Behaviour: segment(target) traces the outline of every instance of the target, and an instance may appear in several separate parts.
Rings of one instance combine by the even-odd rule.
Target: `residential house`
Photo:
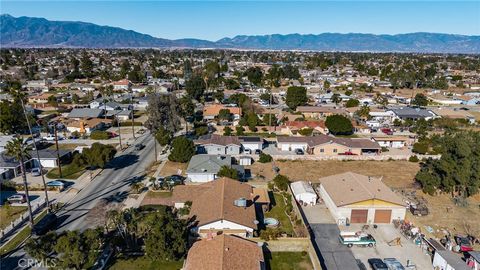
[[[38,162],[40,162],[42,167],[45,168],[54,168],[58,167],[57,151],[56,150],[46,149],[42,149],[37,152],[40,158],[38,160],[37,155],[35,151],[30,151],[30,155],[32,164],[32,167],[36,168],[40,167]],[[65,161],[71,158],[72,153],[70,150],[60,149],[59,149],[58,153],[60,158],[60,162]]]
[[[282,134],[287,135],[297,136],[301,136],[301,130],[306,130],[311,128],[312,132],[309,136],[311,135],[324,134],[324,135],[328,134],[328,129],[326,126],[324,121],[287,121],[280,129]]]
[[[260,137],[248,136],[224,136],[216,134],[207,134],[209,135],[202,136],[198,139],[194,141],[197,146],[197,153],[204,154],[238,155],[246,149],[249,149],[252,153],[256,150],[262,150],[263,146],[263,141]]]
[[[408,139],[404,137],[396,136],[381,136],[377,137],[372,137],[371,139],[382,147],[391,148],[404,148],[407,144]]]
[[[124,79],[113,83],[114,90],[122,90],[126,91],[130,90],[131,86],[132,85],[130,81],[126,79]]]
[[[328,209],[329,209],[336,222],[340,224],[359,223],[371,224],[390,223],[394,220],[404,220],[406,212],[405,204],[400,196],[395,193],[378,178],[362,175],[350,172],[320,178],[320,195]]]
[[[83,119],[98,118],[103,116],[105,110],[101,109],[81,108],[75,108],[68,114],[67,118],[74,119],[78,120]]]
[[[296,112],[300,112],[301,113],[307,118],[318,119],[323,119],[329,116],[336,114],[342,115],[346,115],[350,114],[346,110],[338,108],[331,106],[301,106],[297,107]]]
[[[362,155],[377,154],[381,152],[381,147],[378,143],[370,141],[371,140],[360,138],[342,138],[324,135],[317,135],[319,136],[301,137],[295,137],[281,136],[277,137],[277,147],[283,151],[293,151],[296,149],[301,149],[307,153],[307,154],[323,156],[344,155]]]
[[[247,270],[265,270],[266,266],[262,248],[255,242],[235,236],[227,235],[222,234],[212,238],[202,240],[195,242],[188,252],[188,254],[183,267],[184,270],[234,270],[238,269]]]
[[[197,140],[193,141],[197,146],[197,153],[203,154],[218,155],[236,155],[240,154],[242,146],[237,136],[223,136],[215,134],[207,134],[209,135],[202,136]]]
[[[186,171],[188,179],[192,182],[202,183],[212,181],[218,178],[217,174],[221,167],[226,166],[237,169],[242,178],[244,174],[244,170],[243,166],[239,165],[234,165],[233,162],[232,157],[228,155],[216,155],[200,154],[192,157],[189,163]]]
[[[90,135],[92,131],[98,130],[102,130],[106,128],[107,127],[111,126],[112,120],[108,119],[98,118],[90,118],[86,119],[80,119],[78,120],[74,119],[70,119],[63,121],[63,123],[66,128],[70,133],[74,132],[78,132],[82,134]]]
[[[242,114],[242,109],[239,107],[234,107],[228,106],[221,104],[214,104],[212,105],[206,105],[203,110],[203,116],[205,120],[214,120],[218,115],[220,111],[224,109],[228,109],[232,115],[234,121],[239,120]]]
[[[192,198],[188,198],[192,203],[190,211],[190,216],[195,218],[196,223],[193,230],[201,237],[212,237],[218,234],[222,234],[236,235],[244,237],[251,237],[257,228],[257,218],[255,202],[255,198],[253,190],[254,188],[246,183],[227,178],[221,178],[216,181],[214,181],[196,186],[200,188],[190,188],[191,193],[193,189],[197,194]],[[174,190],[178,189],[183,187],[178,185]]]
[[[388,111],[392,111],[395,115],[394,119],[399,119],[403,121],[406,120],[416,120],[423,119],[428,121],[428,120],[436,118],[437,116],[435,113],[430,110],[423,109],[419,108],[407,107],[392,107],[394,108],[389,108]]]
[[[28,98],[28,102],[32,104],[46,104],[48,103],[48,99],[50,96],[54,96],[54,94],[48,93],[42,93],[44,94],[34,95],[36,96],[31,96]]]

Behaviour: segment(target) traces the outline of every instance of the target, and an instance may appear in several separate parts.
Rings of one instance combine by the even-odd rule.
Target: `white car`
[[[48,141],[54,141],[55,140],[55,136],[51,135],[49,135],[44,137],[41,139]]]

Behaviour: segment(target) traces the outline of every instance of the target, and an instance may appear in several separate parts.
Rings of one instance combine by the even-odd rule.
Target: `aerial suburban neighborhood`
[[[187,45],[165,49],[152,46],[46,46],[42,45],[0,46],[0,269],[179,269],[190,270],[245,269],[278,270],[296,269],[311,270],[401,269],[480,270],[480,52],[464,54],[425,52],[348,52],[320,50],[283,50],[219,48],[191,48]],[[3,21],[14,17],[2,14]]]

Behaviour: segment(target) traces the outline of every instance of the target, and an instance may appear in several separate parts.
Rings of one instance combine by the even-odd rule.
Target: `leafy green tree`
[[[230,121],[232,118],[232,114],[231,114],[229,109],[221,109],[218,114],[218,116],[217,116],[219,120],[221,120]]]
[[[290,183],[289,177],[279,174],[275,176],[273,180],[275,187],[282,191],[287,191],[288,187]]]
[[[239,89],[240,87],[240,85],[238,81],[234,79],[226,79],[224,83],[226,88],[232,90]]]
[[[245,129],[241,126],[237,126],[236,129],[236,135],[239,136],[243,136],[244,134]]]
[[[353,126],[350,120],[344,116],[340,115],[330,115],[332,116],[328,116],[325,123],[330,133],[331,133],[335,135],[349,135],[353,133]]]
[[[265,114],[262,119],[264,124],[269,126],[272,125],[276,126],[278,121],[278,120],[275,115],[276,114]]]
[[[110,136],[109,136],[108,132],[100,130],[94,130],[96,131],[92,131],[90,135],[90,139],[95,140],[105,140],[109,139]]]
[[[253,111],[249,111],[246,115],[246,121],[250,130],[252,131],[256,131],[256,126],[258,126],[260,122],[260,121],[257,115]]]
[[[424,142],[418,142],[414,144],[412,148],[412,152],[420,154],[427,154],[429,147],[428,143]]]
[[[224,92],[219,90],[217,91],[215,91],[214,95],[213,93],[213,98],[220,102],[224,99]]]
[[[198,126],[194,128],[195,134],[196,136],[200,136],[208,134],[208,127],[205,125],[201,125],[203,126]]]
[[[183,99],[179,102],[174,94],[150,94],[148,97],[148,108],[147,112],[148,118],[145,125],[153,134],[161,127],[163,127],[167,130],[173,133],[177,131],[181,128],[181,117],[186,117],[192,111],[191,106],[188,101],[188,99]]]
[[[171,141],[172,137],[172,133],[168,131],[163,127],[160,127],[155,134],[155,137],[158,142],[161,146],[165,146],[169,144]]]
[[[57,238],[56,232],[49,232],[41,237],[35,238],[29,238],[25,245],[25,251],[32,257],[38,260],[44,260],[50,257],[53,251]]]
[[[218,177],[225,177],[238,180],[240,178],[237,170],[236,169],[225,165],[221,167],[217,174]]]
[[[411,102],[414,105],[423,107],[428,105],[428,98],[423,94],[419,93],[417,94],[416,94],[414,98]]]
[[[362,105],[355,113],[356,115],[364,119],[370,119],[370,108],[366,105]]]
[[[441,146],[438,150],[442,156],[439,160],[429,159],[423,164],[421,170],[417,174],[416,179],[422,186],[425,192],[432,194],[437,190],[445,192],[451,192],[452,196],[457,196],[468,197],[478,193],[480,186],[480,132],[456,132],[458,133],[447,134],[438,139],[432,140]]]
[[[304,105],[308,100],[306,93],[306,88],[302,87],[292,86],[287,89],[286,99],[286,103],[289,108],[293,110],[294,110],[299,106]]]
[[[233,131],[232,128],[231,128],[228,126],[226,126],[223,131],[224,131],[223,135],[226,136],[231,136]]]
[[[27,124],[20,101],[16,99],[12,102],[5,100],[0,101],[0,133],[10,134],[15,133],[24,133],[28,128]],[[29,117],[31,123],[35,122],[35,119],[33,115],[27,112],[27,117]]]
[[[272,161],[273,159],[271,155],[267,154],[266,154],[262,152],[261,154],[260,152],[259,158],[259,162],[262,163],[267,163]]]
[[[180,219],[172,212],[171,208],[166,208],[162,211],[156,212],[150,220],[149,227],[151,228],[146,235],[145,240],[145,250],[146,256],[153,260],[166,261],[178,260],[184,257],[187,251],[188,235],[187,220]]]
[[[349,99],[346,103],[346,107],[349,108],[354,107],[358,107],[360,103],[359,100],[355,99]]]
[[[340,98],[340,94],[336,93],[332,95],[331,100],[333,103],[338,104],[342,101],[341,96]]]
[[[323,88],[325,89],[329,89],[331,85],[329,81],[325,80],[323,84]]]
[[[190,140],[183,136],[180,136],[175,138],[172,143],[172,149],[171,153],[168,157],[169,161],[179,162],[183,163],[188,162],[195,153],[195,148],[194,143]]]
[[[305,136],[311,136],[313,132],[313,128],[302,128],[304,129],[300,129],[298,132],[300,135]]]
[[[92,265],[97,257],[98,252],[101,248],[101,242],[102,236],[100,232],[93,233],[85,231],[83,234],[77,231],[68,231],[64,234],[59,236],[55,244],[54,249],[57,254],[58,263],[61,268],[68,269],[83,269],[87,265]]]
[[[263,78],[263,73],[260,67],[251,67],[246,70],[245,75],[251,83],[257,86],[260,86],[262,82]]]
[[[199,101],[200,101],[200,99],[203,95],[206,89],[206,85],[204,80],[201,76],[195,75],[194,75],[187,81],[186,82],[185,87],[187,92],[189,96]]]
[[[108,162],[112,160],[116,153],[116,149],[111,145],[106,145],[98,143],[94,143],[90,148],[85,148],[81,155],[83,159],[90,167],[95,168],[105,168]]]

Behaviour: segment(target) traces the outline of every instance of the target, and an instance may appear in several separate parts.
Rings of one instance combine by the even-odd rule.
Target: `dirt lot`
[[[266,180],[271,180],[275,174],[272,167],[276,166],[280,168],[280,174],[284,174],[294,181],[302,180],[306,180],[317,183],[319,178],[349,171],[371,176],[383,176],[383,181],[388,185],[392,187],[400,187],[411,186],[414,177],[419,168],[419,164],[406,161],[315,161],[276,161],[274,166],[272,162],[264,164],[257,162],[250,167],[252,175],[260,175],[264,176]]]
[[[275,174],[272,169],[272,166],[278,166],[281,174],[288,176],[292,181],[305,180],[317,183],[319,178],[348,171],[371,176],[383,176],[383,181],[389,186],[396,189],[402,189],[413,190],[414,177],[419,168],[419,164],[406,161],[297,161],[276,161],[274,165],[271,163],[263,164],[258,162],[249,167],[253,176],[257,175],[262,175],[267,180],[271,180]],[[407,219],[411,220],[425,232],[425,226],[430,226],[436,231],[446,227],[451,233],[465,233],[468,231],[476,236],[480,236],[480,200],[480,194],[468,199],[468,207],[455,206],[449,194],[430,196],[425,194],[417,189],[417,195],[421,196],[427,200],[430,214],[424,217],[413,217],[407,213]],[[262,178],[257,176],[255,180],[259,180]]]
[[[161,176],[168,176],[176,174],[178,174],[178,170],[181,170],[181,174],[182,176],[186,176],[186,171],[188,164],[189,163],[180,163],[168,161],[166,161],[166,162],[160,173]]]

